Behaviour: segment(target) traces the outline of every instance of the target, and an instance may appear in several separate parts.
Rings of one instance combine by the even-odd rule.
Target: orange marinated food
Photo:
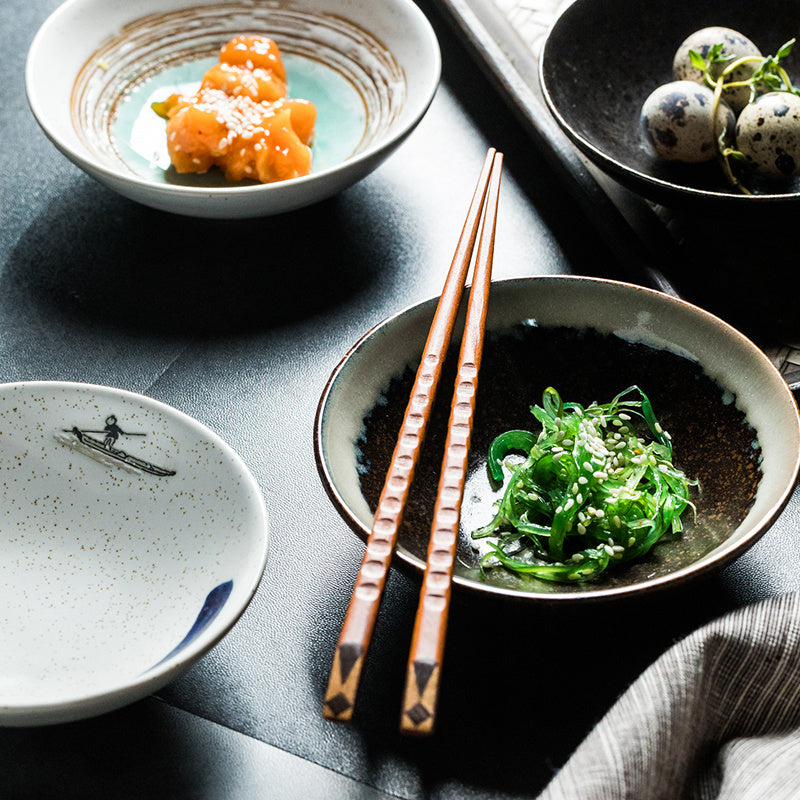
[[[172,164],[179,173],[204,173],[213,167],[221,169],[229,181],[249,179],[267,183],[306,175],[311,171],[312,147],[317,108],[310,101],[288,98],[285,71],[277,45],[269,39],[255,36],[239,36],[227,43],[220,52],[220,61],[207,71],[197,92],[194,96],[173,95],[163,103],[154,104],[155,111],[167,119],[167,145]]]

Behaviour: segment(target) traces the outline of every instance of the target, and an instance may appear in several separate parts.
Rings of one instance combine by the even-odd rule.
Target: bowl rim
[[[613,178],[651,199],[667,204],[667,198],[681,197],[684,201],[712,201],[741,204],[745,203],[776,204],[793,202],[800,198],[800,191],[784,192],[770,192],[747,194],[739,192],[697,188],[654,176],[628,165],[606,153],[572,126],[561,111],[553,96],[547,73],[547,66],[550,61],[557,60],[555,54],[551,55],[553,35],[573,16],[580,14],[581,6],[603,0],[574,0],[561,11],[550,27],[541,46],[537,67],[538,81],[548,109],[562,130],[579,150]]]
[[[286,193],[301,193],[306,185],[320,182],[345,170],[357,171],[381,154],[394,148],[409,134],[425,115],[436,93],[441,77],[441,53],[435,33],[428,19],[412,0],[388,0],[416,20],[421,42],[426,45],[425,52],[432,62],[426,85],[420,84],[417,102],[408,115],[403,115],[401,125],[394,121],[385,135],[364,150],[351,156],[339,163],[301,177],[271,183],[204,187],[159,183],[137,174],[118,171],[100,159],[88,148],[76,148],[65,141],[47,111],[46,105],[38,90],[35,72],[38,61],[43,57],[44,44],[52,28],[57,27],[63,18],[96,0],[66,0],[48,15],[35,34],[28,49],[24,70],[27,102],[34,117],[49,140],[65,155],[76,164],[111,183],[136,187],[151,194],[166,198],[235,198],[239,200],[254,195]],[[218,4],[218,0],[169,0],[163,12],[199,8]],[[121,7],[126,11],[123,25],[135,22],[149,15],[143,14],[133,5],[128,4]],[[104,39],[99,37],[94,45],[99,45]]]
[[[127,705],[157,690],[176,678],[206,654],[226,636],[246,611],[263,580],[271,544],[269,520],[263,495],[253,474],[239,455],[219,434],[189,415],[166,403],[138,392],[106,385],[71,381],[36,379],[0,383],[0,395],[16,388],[67,390],[85,393],[109,393],[146,407],[203,437],[222,453],[229,464],[236,467],[237,477],[246,487],[254,501],[251,510],[255,517],[253,529],[259,531],[260,544],[258,560],[248,562],[248,573],[253,577],[237,593],[239,601],[226,605],[208,627],[190,642],[133,678],[110,684],[99,690],[86,690],[71,695],[46,697],[39,703],[27,696],[18,702],[0,696],[0,726],[17,727],[55,724],[89,718]]]
[[[772,504],[753,522],[747,535],[736,541],[727,539],[699,560],[666,575],[644,582],[619,587],[592,589],[578,593],[536,592],[489,585],[476,586],[475,581],[453,574],[452,584],[460,590],[476,592],[519,601],[558,605],[623,599],[669,588],[709,574],[731,562],[758,540],[772,525],[789,500],[800,475],[800,412],[790,389],[768,357],[746,336],[721,318],[690,302],[654,289],[618,280],[578,275],[508,277],[491,283],[493,288],[501,283],[509,289],[526,286],[579,283],[584,286],[595,284],[622,292],[634,291],[663,303],[675,305],[701,317],[708,323],[716,326],[759,362],[781,393],[786,410],[791,409],[792,438],[796,445],[788,481]],[[370,531],[350,509],[345,498],[337,487],[326,457],[324,435],[326,408],[339,377],[347,367],[349,361],[374,335],[410,313],[423,313],[427,309],[433,310],[439,297],[435,296],[407,306],[372,326],[348,349],[329,376],[317,405],[313,432],[315,458],[319,475],[328,496],[340,515],[352,530],[365,542]],[[393,557],[418,571],[425,571],[425,562],[397,544]]]

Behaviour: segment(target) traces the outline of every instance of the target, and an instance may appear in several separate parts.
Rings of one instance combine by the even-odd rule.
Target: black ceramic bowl
[[[792,202],[800,198],[800,178],[786,184],[752,183],[754,194],[746,195],[729,185],[715,160],[703,165],[678,164],[659,161],[650,150],[642,133],[639,117],[642,104],[656,87],[671,80],[673,57],[680,44],[694,31],[711,26],[735,28],[753,41],[765,55],[774,54],[783,43],[800,34],[800,3],[795,0],[734,0],[721,4],[698,0],[671,0],[667,3],[633,2],[626,0],[575,0],[554,23],[541,52],[540,79],[548,106],[569,138],[596,166],[628,188],[648,198],[674,208],[701,202],[734,205],[738,207]],[[790,75],[800,74],[800,44],[784,63]]]
[[[563,603],[626,596],[674,585],[716,569],[740,555],[767,529],[792,492],[800,457],[800,421],[789,388],[762,352],[727,324],[692,305],[660,293],[626,284],[576,277],[537,277],[494,282],[489,303],[487,333],[476,400],[476,412],[454,576],[456,586],[502,596]],[[634,383],[649,394],[659,419],[674,439],[676,463],[700,483],[696,516],[685,514],[686,530],[680,537],[659,543],[648,557],[581,585],[552,584],[493,569],[482,577],[470,533],[492,519],[492,505],[500,492],[490,485],[486,469],[487,448],[494,437],[506,430],[536,426],[529,409],[549,384],[557,388],[564,399],[583,403],[604,402]],[[320,400],[315,433],[316,455],[323,482],[337,508],[358,533],[367,536],[435,306],[435,298],[399,313],[365,334],[336,368]],[[424,567],[453,384],[454,344],[438,393],[398,537],[398,557],[420,570]]]

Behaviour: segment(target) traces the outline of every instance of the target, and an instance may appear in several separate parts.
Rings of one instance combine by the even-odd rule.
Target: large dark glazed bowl
[[[729,184],[715,161],[700,166],[658,161],[648,148],[638,120],[643,102],[656,87],[671,80],[674,52],[691,33],[704,27],[719,26],[736,29],[755,42],[764,55],[773,54],[786,42],[800,33],[800,2],[732,0],[723,4],[699,0],[673,0],[669,3],[631,2],[624,0],[575,0],[554,23],[541,52],[540,78],[545,98],[558,123],[576,146],[595,165],[629,189],[672,208],[700,203],[746,207],[793,202],[800,197],[800,178],[786,184],[763,184],[754,186],[755,194],[745,196]],[[790,76],[796,76],[800,67],[800,51],[792,53],[784,63]]]
[[[461,587],[497,595],[552,602],[578,602],[593,599],[630,596],[673,585],[721,567],[745,551],[768,528],[791,494],[800,461],[800,422],[789,388],[763,353],[733,328],[697,307],[655,291],[616,282],[572,277],[502,280],[492,285],[487,324],[487,338],[480,370],[475,419],[454,581]],[[650,557],[586,584],[565,585],[521,578],[494,568],[482,577],[470,532],[488,522],[498,493],[491,487],[486,470],[487,448],[494,437],[508,429],[536,427],[529,409],[552,384],[566,401],[605,402],[633,383],[647,392],[660,420],[673,437],[676,463],[700,483],[696,518],[687,514],[684,535],[656,546]],[[435,298],[397,314],[364,335],[336,368],[323,394],[317,418],[315,442],[320,474],[333,502],[358,534],[367,535],[435,306]],[[452,390],[454,351],[446,366],[399,534],[398,557],[423,570]]]

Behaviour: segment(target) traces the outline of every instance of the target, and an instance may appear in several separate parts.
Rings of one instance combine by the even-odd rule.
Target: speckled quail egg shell
[[[654,90],[644,103],[641,113],[641,123],[646,139],[658,157],[665,160],[692,163],[700,163],[713,159],[717,153],[717,142],[712,130],[711,120],[714,98],[713,92],[706,87],[690,81],[675,81],[663,85]],[[718,111],[716,130],[716,138],[724,131],[726,139],[734,137],[735,117],[729,106],[721,102]]]
[[[761,96],[743,110],[739,117],[736,128],[736,145],[747,161],[759,174],[773,178],[786,179],[800,174],[800,97],[786,92],[771,92]]]
[[[673,63],[673,76],[675,80],[688,80],[704,85],[704,77],[702,71],[693,66],[688,52],[692,50],[706,58],[712,46],[722,43],[725,54],[732,56],[730,61],[711,65],[711,74],[718,78],[724,68],[734,60],[742,57],[751,56],[762,57],[760,50],[750,39],[737,31],[724,27],[709,27],[694,32],[682,43],[676,52]],[[724,89],[723,97],[737,116],[750,100],[751,91],[749,86]],[[726,78],[730,81],[740,81],[749,79],[758,66],[758,62],[748,62],[738,67]]]

